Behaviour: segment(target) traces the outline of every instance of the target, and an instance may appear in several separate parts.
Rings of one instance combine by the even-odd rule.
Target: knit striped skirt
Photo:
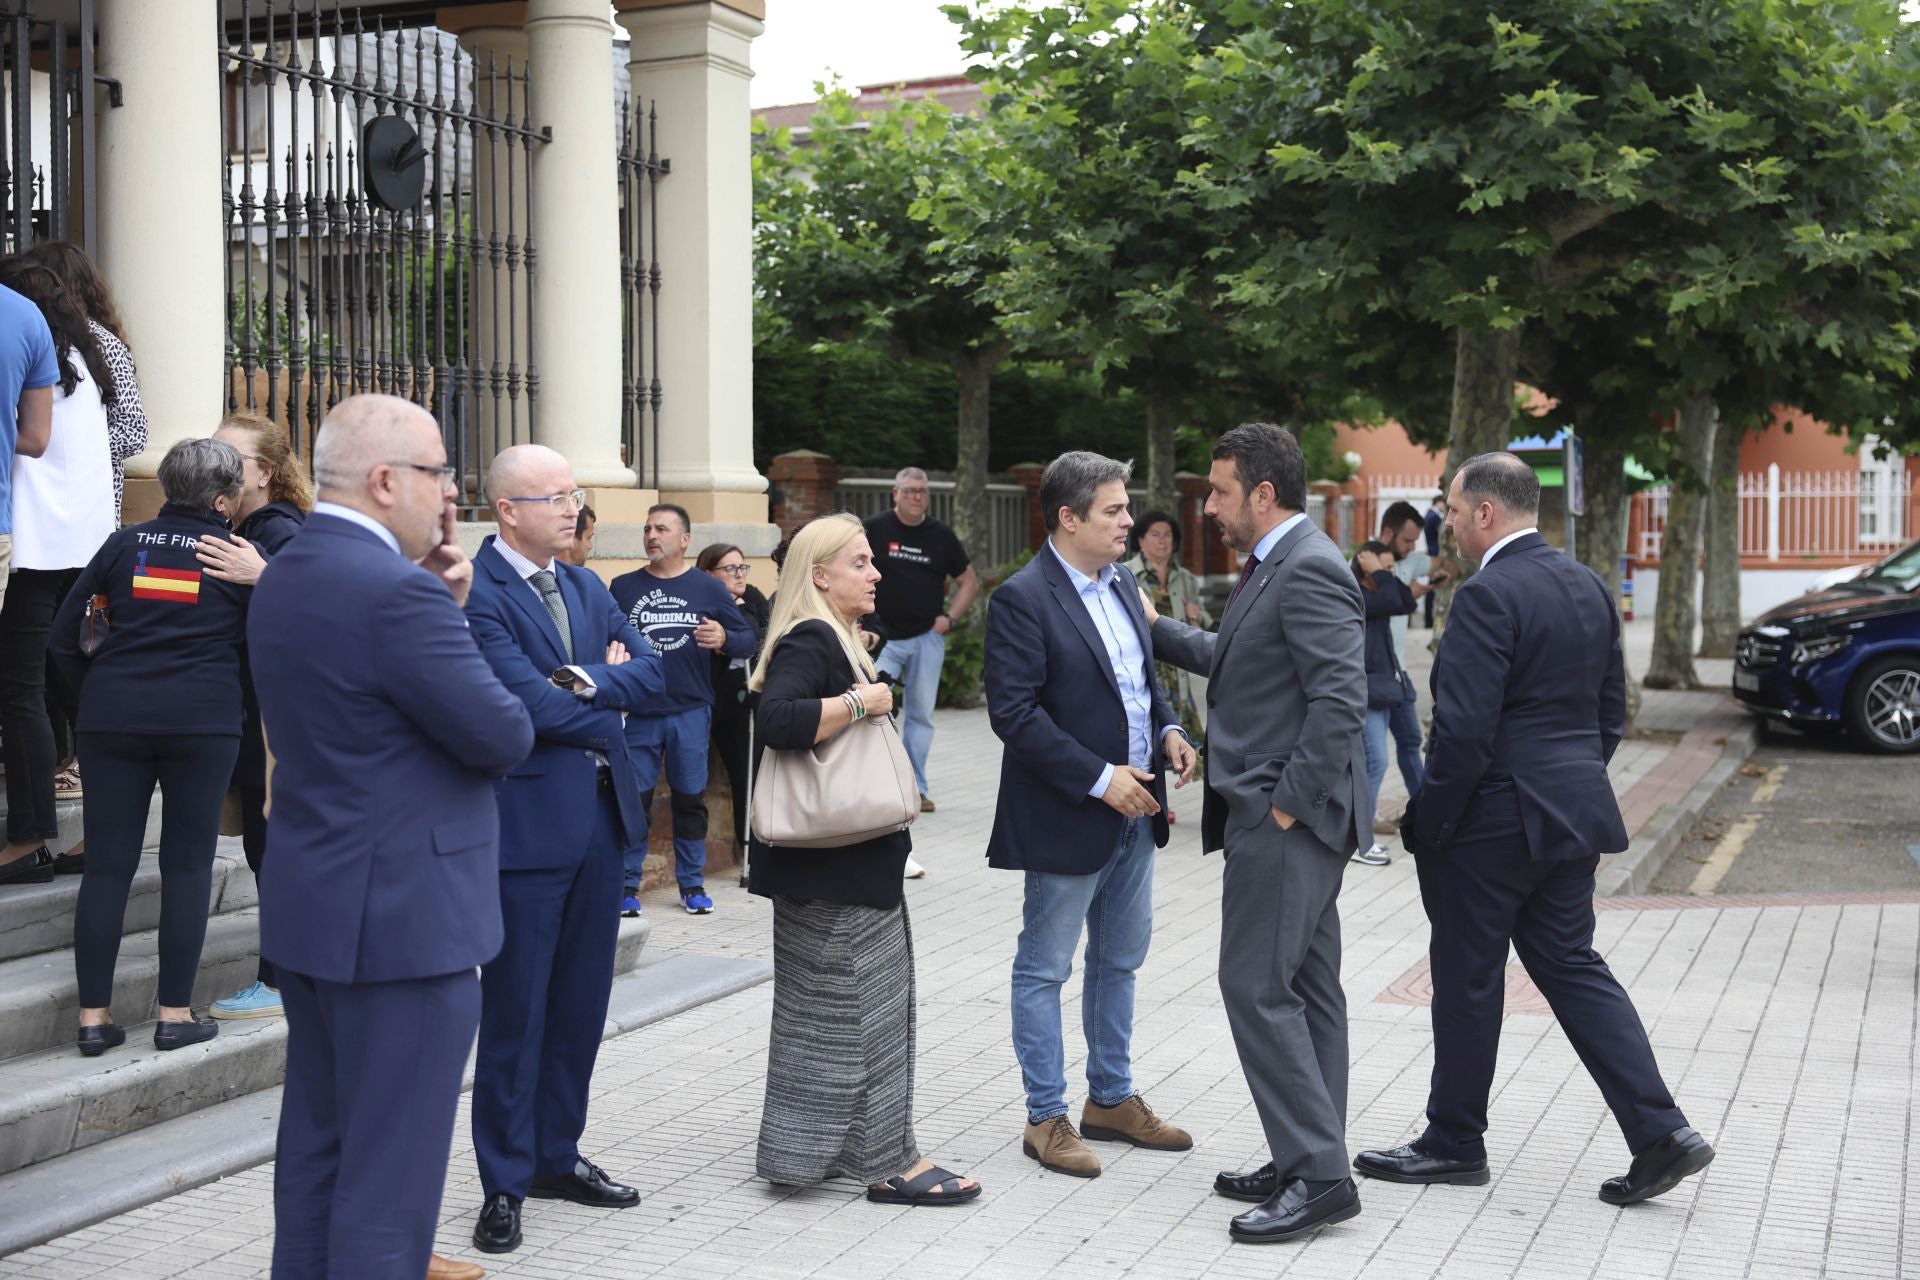
[[[774,1002],[765,1098],[756,1165],[759,1176],[778,1184],[807,1185],[837,1176],[872,1184],[905,1171],[920,1159],[913,1131],[915,1036],[914,968],[906,906],[884,909],[778,897],[774,899]]]

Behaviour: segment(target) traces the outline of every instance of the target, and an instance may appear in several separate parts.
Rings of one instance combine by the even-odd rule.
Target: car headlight
[[[1852,643],[1852,636],[1848,634],[1835,634],[1807,638],[1796,643],[1792,655],[1792,662],[1797,665],[1820,660],[1840,651]]]

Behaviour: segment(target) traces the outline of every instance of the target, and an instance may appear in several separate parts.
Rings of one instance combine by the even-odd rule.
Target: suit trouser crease
[[[1416,858],[1422,896],[1432,927],[1430,959],[1435,1058],[1423,1147],[1435,1153],[1481,1160],[1502,1021],[1509,940],[1616,1119],[1630,1151],[1636,1154],[1686,1122],[1663,1080],[1644,1027],[1630,998],[1592,945],[1595,924],[1591,898],[1597,857],[1570,862],[1532,862],[1523,851],[1490,855],[1469,848],[1446,854],[1420,853]]]
[[[876,663],[880,675],[899,679],[903,686],[903,709],[902,739],[914,772],[919,792],[924,796],[930,792],[926,771],[934,730],[933,717],[947,644],[946,637],[930,630],[921,635],[899,640],[889,640]]]
[[[618,819],[612,794],[600,791],[593,844],[581,861],[570,867],[501,872],[504,939],[500,953],[482,969],[483,1001],[472,1105],[473,1134],[483,1189],[488,1197],[501,1192],[523,1199],[533,1178],[573,1173],[585,1124],[591,1077],[604,1030],[618,929],[621,864]]]
[[[288,1028],[286,1080],[278,1132],[274,1188],[275,1222],[272,1280],[418,1280],[426,1271],[436,1231],[465,1061],[480,1015],[480,987],[472,970],[426,978],[362,984],[331,983],[281,968],[279,972]]]
[[[708,782],[711,706],[701,706],[661,716],[630,716],[626,733],[637,777],[642,828],[622,855],[625,888],[635,888],[641,883],[651,826],[652,795],[664,771],[669,788],[676,882],[682,890],[703,886],[708,822],[704,795]]]
[[[161,873],[158,1005],[185,1008],[191,1003],[206,932],[221,809],[238,744],[237,736],[206,734],[157,735],[83,731],[77,735],[77,748],[88,791],[82,822],[88,849],[74,919],[75,967],[81,1007],[109,1007],[131,884],[139,864],[155,785],[160,787],[162,816],[158,861]]]
[[[1334,1180],[1348,1176],[1345,1124],[1349,1064],[1346,1001],[1339,974],[1341,947],[1337,899],[1346,859],[1329,849],[1301,822],[1283,833],[1269,817],[1255,829],[1231,829],[1223,886],[1220,984],[1231,1031],[1280,1179]]]
[[[1083,922],[1086,928],[1081,1024],[1088,1048],[1087,1071],[1090,1097],[1097,1105],[1116,1106],[1135,1092],[1129,1062],[1137,971],[1145,961],[1151,940],[1154,840],[1151,824],[1138,820],[1127,823],[1116,851],[1100,872],[1080,876],[1026,871],[1023,923],[1012,971],[1012,1013],[1014,1044],[1026,1091],[1029,1121],[1036,1124],[1067,1112],[1061,996]]]

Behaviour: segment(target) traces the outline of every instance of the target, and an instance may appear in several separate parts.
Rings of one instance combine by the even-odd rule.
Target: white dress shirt
[[[1538,533],[1537,527],[1531,526],[1511,533],[1503,537],[1491,546],[1481,557],[1479,563],[1479,568],[1484,571],[1496,555],[1510,543],[1527,535]]]

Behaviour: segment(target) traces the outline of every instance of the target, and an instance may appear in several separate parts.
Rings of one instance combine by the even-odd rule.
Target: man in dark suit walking
[[[247,620],[255,686],[277,765],[260,899],[262,951],[279,973],[289,1031],[275,1175],[274,1280],[398,1280],[479,1275],[479,1268],[431,1257],[462,1073],[481,1009],[476,970],[502,942],[496,863],[498,825],[490,782],[524,759],[534,740],[529,715],[481,658],[461,614],[473,568],[453,539],[452,475],[438,428],[426,411],[392,396],[360,395],[341,401],[321,424],[313,457],[320,499],[301,535],[278,555],[255,589]]]
[[[1195,751],[1157,685],[1138,585],[1117,563],[1127,552],[1129,464],[1083,451],[1057,457],[1044,473],[1039,496],[1049,537],[1040,551],[992,595],[986,630],[986,693],[992,726],[1005,745],[989,863],[1025,873],[1023,921],[1012,972],[1013,1035],[1027,1097],[1023,1152],[1055,1172],[1094,1178],[1101,1167],[1081,1136],[1176,1152],[1191,1148],[1191,1136],[1156,1115],[1133,1086],[1130,1057],[1135,973],[1145,960],[1152,929],[1152,873],[1155,849],[1168,841],[1162,772],[1171,766],[1183,785],[1194,768]],[[1059,993],[1070,971],[1084,921],[1088,938],[1083,1009],[1089,1091],[1077,1133],[1068,1116]]]
[[[564,561],[584,498],[564,457],[542,445],[520,445],[501,451],[488,471],[487,491],[501,529],[477,553],[468,615],[476,640],[495,673],[531,713],[536,739],[531,755],[496,785],[501,831],[498,895],[505,933],[499,953],[482,972],[483,1003],[472,1106],[473,1135],[485,1201],[473,1235],[476,1246],[489,1253],[510,1252],[522,1243],[521,1205],[529,1195],[615,1209],[639,1204],[639,1192],[614,1180],[580,1152],[591,1077],[605,1023],[619,923],[623,850],[645,827],[636,775],[623,728],[624,713],[648,710],[663,688],[659,656],[627,621],[597,574]]]
[[[1273,1159],[1252,1174],[1221,1173],[1216,1191],[1259,1204],[1231,1221],[1234,1239],[1260,1243],[1292,1239],[1356,1215],[1360,1208],[1345,1145],[1348,1044],[1337,899],[1347,858],[1371,839],[1371,814],[1361,733],[1367,705],[1362,602],[1355,577],[1334,545],[1305,515],[1305,462],[1292,433],[1271,424],[1247,424],[1226,432],[1213,448],[1206,511],[1218,521],[1228,545],[1247,558],[1216,635],[1163,616],[1151,625],[1156,657],[1209,678],[1203,848],[1224,850],[1220,983],[1228,1020]]]
[[[1431,677],[1434,710],[1426,780],[1402,824],[1403,838],[1415,855],[1424,906],[1429,916],[1435,1058],[1424,1134],[1409,1145],[1359,1154],[1354,1167],[1368,1176],[1397,1182],[1483,1184],[1490,1178],[1483,1139],[1503,1013],[1504,970],[1510,942],[1620,1124],[1633,1159],[1629,1172],[1601,1184],[1600,1199],[1622,1205],[1658,1196],[1710,1163],[1714,1150],[1686,1121],[1662,1080],[1648,1038],[1630,999],[1592,946],[1594,873],[1601,853],[1625,850],[1628,839],[1606,768],[1625,731],[1626,690],[1618,613],[1599,576],[1547,544],[1535,528],[1540,484],[1530,466],[1511,453],[1490,453],[1464,461],[1451,483],[1447,516],[1459,549],[1480,568],[1454,595]]]

